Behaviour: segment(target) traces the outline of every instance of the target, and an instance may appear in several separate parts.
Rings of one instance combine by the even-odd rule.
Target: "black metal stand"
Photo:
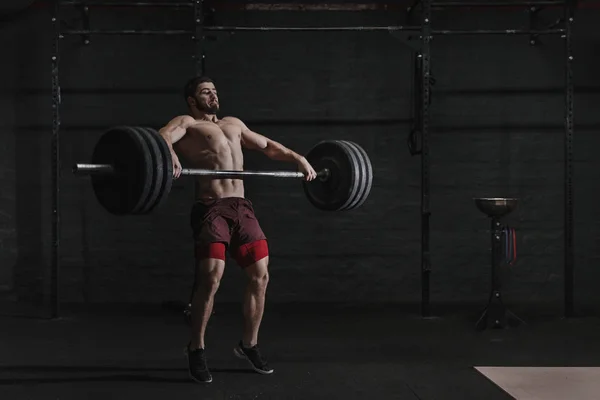
[[[501,262],[501,243],[502,227],[499,218],[495,216],[490,216],[491,224],[490,228],[491,242],[491,291],[487,305],[476,323],[476,330],[483,330],[488,327],[497,328],[504,328],[508,326],[517,326],[524,322],[505,306],[502,298],[501,287],[501,278],[499,269]]]

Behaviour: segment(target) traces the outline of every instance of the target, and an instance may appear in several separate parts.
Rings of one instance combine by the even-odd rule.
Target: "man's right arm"
[[[171,153],[173,165],[173,175],[176,179],[180,176],[182,167],[177,155],[173,148],[173,144],[180,140],[186,133],[188,127],[192,125],[196,120],[190,116],[184,115],[186,116],[179,116],[174,118],[170,121],[162,128],[159,131],[160,136],[164,139],[168,146]]]
[[[162,128],[159,131],[159,133],[163,138],[166,142],[171,152],[174,152],[172,145],[181,139],[185,134],[188,127],[196,121],[193,117],[186,115],[182,115],[174,118],[170,121]]]

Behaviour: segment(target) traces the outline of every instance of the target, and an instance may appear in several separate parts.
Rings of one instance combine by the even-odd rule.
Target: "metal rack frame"
[[[60,112],[61,96],[59,76],[60,50],[59,41],[66,35],[82,35],[84,43],[88,44],[92,35],[174,35],[191,36],[195,44],[194,49],[195,71],[200,76],[205,68],[205,58],[203,42],[205,32],[218,31],[234,32],[239,31],[407,31],[420,32],[420,59],[418,127],[421,138],[421,194],[421,314],[426,317],[431,315],[430,293],[431,258],[430,253],[430,143],[431,53],[430,42],[435,35],[529,35],[532,39],[542,35],[560,34],[565,40],[565,88],[564,179],[564,312],[567,317],[572,316],[574,312],[573,279],[574,267],[573,216],[573,144],[574,126],[573,119],[574,97],[572,34],[574,12],[576,0],[448,2],[435,2],[431,0],[418,0],[410,9],[411,14],[420,5],[420,25],[416,26],[277,27],[204,26],[204,0],[195,0],[175,2],[109,1],[85,1],[55,0],[52,20],[54,31],[51,68],[52,76],[52,108],[53,114],[51,147],[52,151],[52,249],[51,272],[51,314],[53,318],[59,317],[60,307],[59,285],[60,271]],[[457,7],[505,7],[520,6],[534,8],[548,6],[560,6],[564,8],[563,27],[559,28],[557,23],[546,29],[522,29],[486,30],[434,30],[432,20],[432,10],[437,9]],[[110,30],[90,29],[88,21],[89,8],[95,6],[118,7],[145,7],[192,8],[194,30]],[[61,30],[60,10],[65,6],[79,6],[83,8],[84,29],[74,30]],[[312,4],[298,9],[323,11],[323,6]],[[389,8],[385,5],[372,5],[375,9],[396,9],[399,5],[390,3]],[[283,9],[282,8],[264,6],[263,11]],[[288,10],[297,9],[297,4],[289,4]],[[251,4],[244,4],[245,9],[252,9]]]
[[[90,44],[91,36],[95,34],[124,35],[179,35],[191,37],[194,43],[194,52],[193,56],[196,75],[202,75],[205,67],[205,57],[203,45],[204,34],[203,29],[204,16],[203,9],[203,0],[193,0],[182,2],[172,2],[86,1],[54,0],[54,5],[52,21],[54,33],[52,52],[51,70],[52,82],[52,116],[53,114],[51,145],[52,181],[53,188],[51,205],[52,209],[52,241],[50,285],[51,318],[58,318],[60,314],[60,297],[59,293],[60,281],[60,156],[59,152],[60,142],[60,120],[61,90],[59,76],[60,50],[60,40],[67,35],[81,35],[85,45]],[[115,7],[140,7],[189,8],[193,10],[193,30],[120,30],[106,31],[90,29],[89,20],[89,8],[94,6]],[[84,29],[78,30],[61,30],[61,8],[66,6],[81,7]]]
[[[573,191],[573,146],[574,124],[573,120],[574,98],[572,31],[576,1],[571,0],[488,2],[434,2],[430,0],[419,0],[415,6],[420,5],[422,30],[421,37],[421,57],[419,88],[420,97],[417,128],[421,136],[421,149],[414,154],[421,154],[421,282],[422,286],[421,313],[423,317],[431,316],[430,291],[431,259],[430,252],[430,156],[429,152],[430,132],[430,120],[429,105],[431,101],[431,71],[430,67],[431,53],[429,43],[434,35],[493,35],[500,34],[513,35],[517,34],[530,35],[530,41],[533,46],[540,35],[560,35],[564,39],[565,87],[564,175],[564,317],[574,317],[574,244],[573,235],[574,227],[573,212],[574,208]],[[467,7],[511,7],[520,6],[530,8],[530,21],[531,29],[485,30],[432,30],[431,25],[431,13],[433,8]],[[533,29],[535,13],[544,6],[558,6],[563,7],[562,27],[558,27],[561,21],[546,29]]]

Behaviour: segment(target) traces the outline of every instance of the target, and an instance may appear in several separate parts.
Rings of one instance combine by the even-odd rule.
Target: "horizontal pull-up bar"
[[[239,31],[399,31],[403,30],[408,31],[420,31],[420,27],[412,26],[407,27],[401,26],[380,26],[362,27],[358,26],[354,27],[350,26],[344,27],[245,27],[223,26],[212,26],[210,27],[203,27],[203,31],[207,32],[214,31],[234,32]],[[61,33],[68,35],[115,35],[119,34],[128,35],[183,35],[196,33],[191,30],[105,30],[95,29],[93,30],[66,30]]]
[[[214,26],[212,27],[204,27],[203,31],[223,31],[227,32],[246,31],[287,31],[291,32],[296,31],[328,31],[332,32],[351,31],[419,31],[422,29],[417,26],[403,26],[339,27],[244,27],[222,26]],[[504,34],[509,35],[541,35],[560,34],[565,32],[565,29],[530,30],[518,29],[501,29],[495,30],[480,29],[476,30],[433,30],[431,35],[500,35]],[[191,30],[105,30],[96,29],[92,30],[66,30],[60,33],[66,35],[193,35],[195,32]]]
[[[535,30],[507,29],[501,30],[502,29],[494,30],[490,30],[482,29],[480,30],[434,30],[433,35],[501,35],[543,35],[560,34],[565,32],[565,29],[557,29]]]
[[[419,1],[412,4],[408,1],[376,2],[339,2],[328,0],[321,3],[289,2],[284,3],[278,2],[274,3],[264,2],[231,2],[226,0],[217,2],[210,5],[217,11],[294,11],[302,12],[305,11],[406,11],[407,7],[415,8]],[[539,1],[509,1],[505,2],[493,1],[488,2],[482,1],[460,2],[433,2],[432,9],[439,9],[457,7],[527,7],[564,6],[565,0],[541,0]]]
[[[212,5],[217,9],[271,11],[357,11],[405,9],[407,5],[396,3],[339,3],[333,2],[308,4],[298,3],[260,3],[256,2],[242,3],[223,1]],[[438,2],[431,3],[433,8],[474,7],[529,7],[560,6],[571,0],[541,0],[537,1],[508,1],[504,2],[496,1],[460,1]],[[194,7],[194,1],[161,2],[135,1],[99,1],[61,0],[58,4],[67,6],[108,7],[167,7],[171,8]]]
[[[61,35],[193,35],[195,32],[191,30],[105,30],[96,29],[92,30],[67,30],[61,31]]]
[[[241,31],[417,31],[422,29],[418,26],[351,26],[329,27],[251,27],[229,26],[207,26],[202,29],[208,31],[226,31],[230,32]]]
[[[431,7],[440,8],[463,7],[512,7],[521,6],[526,7],[549,6],[554,6],[559,5],[563,6],[571,0],[542,0],[540,1],[508,1],[502,2],[496,1],[464,2],[433,2]]]
[[[349,3],[329,0],[323,3],[293,3],[246,2],[226,1],[211,2],[210,7],[218,11],[364,11],[371,11],[382,10],[389,11],[396,10],[405,11],[408,5],[401,1],[368,3],[353,2]],[[432,3],[432,9],[475,7],[491,8],[514,7],[529,7],[564,6],[573,0],[552,0],[496,1],[483,1],[441,1]],[[69,6],[102,7],[164,7],[171,8],[194,7],[196,0],[167,2],[161,1],[106,1],[59,0],[59,5]],[[577,6],[581,8],[591,7],[596,8],[599,4],[585,2]]]
[[[81,6],[92,7],[96,6],[117,7],[171,7],[175,8],[180,7],[193,7],[193,1],[183,2],[138,2],[122,1],[124,2],[116,1],[104,1],[106,2],[98,1],[79,1],[63,0],[58,2],[60,5],[71,6]]]

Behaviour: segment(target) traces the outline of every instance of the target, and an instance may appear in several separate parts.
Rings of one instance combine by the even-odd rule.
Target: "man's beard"
[[[200,111],[207,114],[216,114],[219,110],[219,106],[216,104],[212,105],[205,105],[207,106],[201,105],[197,105],[196,109],[197,108]]]

